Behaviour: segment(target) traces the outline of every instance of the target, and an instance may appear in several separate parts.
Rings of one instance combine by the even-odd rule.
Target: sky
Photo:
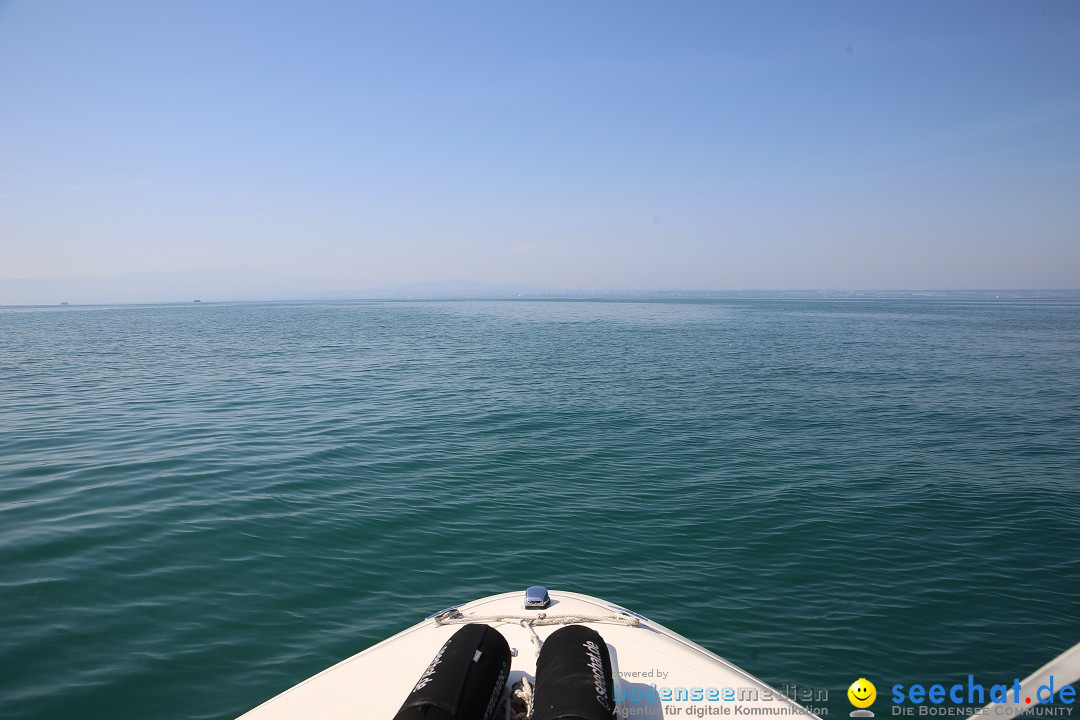
[[[1080,288],[1080,2],[800,2],[516,1],[285,2],[234,0],[0,0],[0,278],[60,286],[71,277],[206,277],[228,284],[350,291],[448,280],[555,289],[783,289]]]

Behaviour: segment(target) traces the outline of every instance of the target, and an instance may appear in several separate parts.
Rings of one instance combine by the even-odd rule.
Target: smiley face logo
[[[866,708],[873,704],[876,697],[876,688],[872,683],[864,678],[859,678],[848,689],[848,697],[850,702],[857,708]]]

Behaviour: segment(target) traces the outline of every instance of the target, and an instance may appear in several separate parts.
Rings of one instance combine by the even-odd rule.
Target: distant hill
[[[166,272],[131,273],[113,277],[75,276],[46,279],[22,279],[0,278],[0,305],[114,304],[191,302],[196,299],[207,301],[261,301],[288,300],[484,298],[551,295],[552,291],[530,286],[490,284],[464,281],[440,281],[379,288],[335,288],[313,279],[284,276],[241,268]]]
[[[411,284],[407,285],[358,291],[357,296],[367,298],[401,299],[470,298],[499,298],[564,296],[568,293],[535,286],[504,284],[493,284],[455,280]]]
[[[731,298],[792,299],[877,299],[888,298],[961,299],[1080,299],[1080,289],[831,290],[800,289],[790,290],[562,290],[528,285],[484,283],[460,280],[451,280],[372,288],[334,288],[314,279],[284,276],[242,268],[133,273],[112,277],[75,276],[49,279],[22,279],[0,278],[0,305],[114,304],[213,301],[341,300],[352,299],[504,299],[508,298],[685,299]]]
[[[303,281],[240,268],[232,269],[132,273],[113,277],[76,276],[48,279],[16,279],[0,278],[0,305],[53,305],[65,302],[76,304],[107,304],[189,302],[199,298],[205,301],[318,299],[319,292],[313,292]]]

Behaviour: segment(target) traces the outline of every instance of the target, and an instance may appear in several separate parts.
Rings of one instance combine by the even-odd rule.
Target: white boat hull
[[[608,646],[614,671],[617,718],[705,717],[726,715],[812,718],[810,712],[761,681],[714,654],[662,626],[605,600],[575,593],[551,591],[551,606],[542,610],[525,610],[521,591],[482,598],[457,607],[457,612],[429,618],[305,681],[241,716],[242,720],[277,720],[304,718],[315,720],[391,720],[434,655],[464,622],[477,621],[492,625],[505,637],[513,652],[508,688],[521,679],[534,682],[539,643],[558,628],[570,623],[586,625],[600,632]],[[510,712],[506,701],[494,717],[501,718]]]

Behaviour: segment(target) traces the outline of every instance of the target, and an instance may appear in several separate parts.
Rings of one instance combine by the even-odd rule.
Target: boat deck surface
[[[618,718],[715,717],[726,715],[811,718],[810,712],[761,681],[705,649],[654,622],[607,601],[576,593],[551,591],[551,605],[544,610],[525,610],[521,591],[483,598],[457,607],[462,617],[444,625],[436,615],[314,676],[241,716],[243,720],[277,720],[307,718],[314,720],[391,720],[412,688],[440,647],[466,622],[477,617],[501,631],[514,653],[507,687],[524,678],[531,683],[535,680],[537,642],[571,621],[596,629],[608,645],[613,667]],[[494,716],[499,720],[509,714],[508,702]],[[574,621],[582,617],[611,619],[611,621]],[[527,623],[543,614],[542,624]]]

